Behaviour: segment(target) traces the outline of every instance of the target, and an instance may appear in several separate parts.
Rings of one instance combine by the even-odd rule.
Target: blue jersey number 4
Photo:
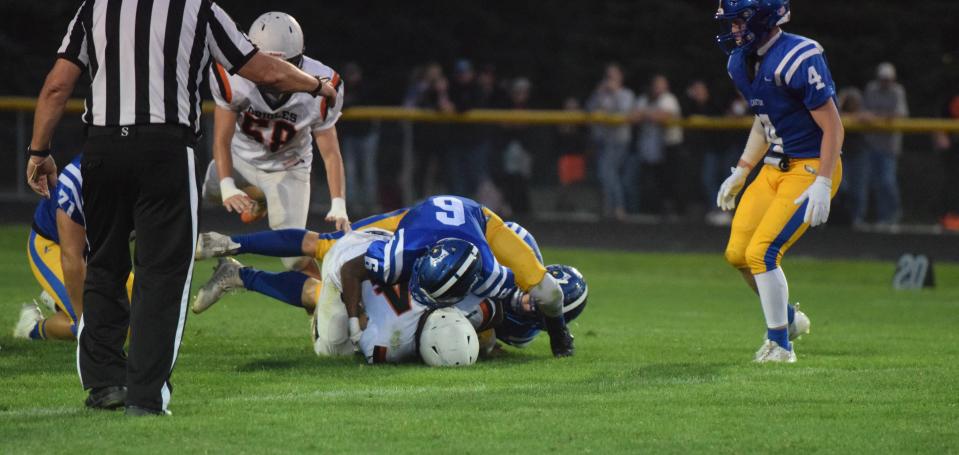
[[[818,72],[814,66],[810,66],[808,70],[808,82],[810,85],[814,85],[817,90],[821,90],[826,86],[822,79],[821,75]]]

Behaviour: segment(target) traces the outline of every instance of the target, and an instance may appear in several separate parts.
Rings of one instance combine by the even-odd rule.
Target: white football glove
[[[349,337],[351,342],[355,348],[359,348],[359,343],[363,332],[360,326],[359,318],[355,317],[351,317],[349,320]]]
[[[795,200],[795,205],[800,205],[808,200],[808,204],[804,216],[804,221],[814,227],[824,224],[828,218],[830,210],[832,185],[831,179],[823,176],[817,176],[813,183]]]
[[[717,196],[717,206],[724,211],[729,211],[735,209],[736,205],[736,198],[742,189],[748,176],[750,171],[747,167],[739,167],[731,168],[731,175],[722,183]]]
[[[331,208],[327,214],[325,220],[329,222],[335,222],[337,230],[348,231],[351,229],[349,220],[346,209],[345,199],[338,197],[332,199],[331,204]]]
[[[253,200],[243,191],[237,188],[233,177],[224,177],[219,183],[222,201],[224,206],[228,211],[240,213],[252,210],[255,204]]]

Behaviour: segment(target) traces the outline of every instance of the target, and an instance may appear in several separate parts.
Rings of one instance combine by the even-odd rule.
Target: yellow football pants
[[[546,273],[546,269],[538,259],[535,253],[529,245],[504,223],[500,217],[490,210],[484,207],[483,211],[487,218],[485,237],[497,261],[510,269],[513,273],[517,284],[522,290],[527,291],[541,282]]]
[[[399,223],[407,213],[407,209],[401,209],[395,211],[373,216],[351,223],[351,229],[356,230],[377,229],[387,231],[392,233],[396,231]],[[321,234],[317,242],[314,252],[314,258],[321,261],[325,255],[329,250],[343,234],[340,230],[336,232],[327,234]]]
[[[55,301],[58,308],[68,316],[73,324],[77,324],[80,315],[71,302],[64,281],[60,253],[60,246],[56,243],[31,231],[27,247],[28,262],[36,280],[41,286]],[[132,298],[133,273],[128,278],[126,285],[128,298]]]
[[[777,269],[784,254],[808,229],[809,225],[803,221],[807,204],[796,205],[794,201],[815,181],[820,159],[792,159],[790,169],[784,172],[770,165],[764,165],[756,178],[749,186],[743,195],[733,218],[730,236],[725,253],[726,260],[735,268],[743,270],[748,269],[754,275]],[[832,197],[838,191],[842,178],[842,165],[840,161],[832,178]]]

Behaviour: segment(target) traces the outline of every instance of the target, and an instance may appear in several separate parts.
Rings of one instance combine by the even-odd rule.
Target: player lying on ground
[[[741,272],[749,286],[759,295],[767,326],[767,340],[755,355],[756,362],[795,362],[797,358],[789,339],[809,330],[809,319],[788,305],[788,285],[780,264],[783,254],[810,228],[827,222],[831,200],[838,190],[842,176],[840,153],[844,132],[836,104],[836,90],[820,44],[807,38],[782,32],[780,26],[790,20],[789,0],[722,0],[715,17],[727,26],[729,32],[716,38],[729,54],[728,71],[736,87],[749,103],[756,118],[744,152],[732,174],[722,185],[717,196],[717,205],[724,210],[736,209],[736,198],[752,168],[762,159],[764,164],[756,178],[746,190],[735,213],[725,254],[727,261]]]
[[[334,100],[302,93],[280,94],[258,86],[238,75],[229,75],[218,63],[212,66],[210,72],[211,89],[215,101],[213,145],[214,159],[208,168],[203,188],[204,198],[214,202],[221,202],[228,211],[237,211],[248,222],[266,215],[271,229],[305,228],[310,204],[310,175],[314,139],[324,162],[332,203],[326,219],[336,223],[336,229],[346,230],[350,228],[345,203],[345,177],[335,125],[340,116],[344,93],[343,82],[333,69],[305,55],[301,28],[295,19],[284,13],[271,12],[262,15],[252,24],[249,32],[250,40],[266,53],[286,60],[308,73],[329,81],[339,94]],[[287,257],[282,260],[287,270],[302,270],[315,276],[319,273],[315,263],[304,257]]]
[[[201,288],[193,307],[195,312],[202,312],[217,302],[226,293],[235,289],[249,289],[305,309],[312,314],[311,336],[315,352],[321,356],[337,356],[352,355],[357,348],[370,363],[395,363],[418,360],[418,355],[429,365],[469,365],[475,362],[479,350],[478,338],[472,324],[463,312],[455,308],[430,309],[410,299],[405,286],[381,287],[370,283],[362,267],[347,268],[346,264],[355,257],[362,257],[372,241],[391,238],[391,233],[377,230],[347,232],[329,251],[323,263],[321,281],[298,272],[271,273],[245,267],[233,258],[220,259],[212,278]],[[342,283],[360,279],[361,304],[366,313],[365,326],[357,319],[349,319],[346,308],[341,299]]]
[[[532,295],[539,304],[554,355],[567,356],[574,353],[573,341],[562,314],[563,302],[562,288],[546,270],[533,250],[493,212],[469,199],[453,196],[434,196],[413,207],[370,218],[355,224],[357,229],[377,228],[396,233],[391,239],[372,242],[363,258],[357,257],[353,262],[363,265],[376,284],[391,286],[398,283],[410,282],[410,291],[424,304],[432,307],[453,305],[469,294],[485,298],[500,298],[515,285]],[[321,258],[343,233],[325,234],[311,234],[304,230],[286,230],[227,238],[210,233],[201,235],[197,252],[197,259],[243,253],[252,253],[271,256],[294,254],[303,251],[313,251],[314,257]],[[447,269],[435,267],[436,274],[424,274],[425,268],[416,269],[415,264],[441,239],[460,239],[472,245],[470,253],[443,257],[443,261],[464,260],[470,263],[469,270]],[[355,308],[359,303],[347,301],[348,308]]]
[[[354,257],[361,257],[372,242],[390,237],[388,233],[375,230],[358,230],[348,234],[332,247],[323,262],[323,282],[295,272],[270,273],[243,266],[232,258],[219,261],[212,278],[202,287],[194,303],[194,311],[203,312],[229,292],[240,288],[255,291],[295,306],[301,307],[314,314],[313,327],[314,348],[319,355],[345,355],[352,351],[349,344],[350,324],[354,325],[353,337],[371,362],[405,358],[405,353],[414,352],[416,319],[429,309],[411,299],[405,284],[391,287],[374,285],[367,279],[364,267],[348,266]],[[517,288],[501,301],[492,301],[469,295],[457,304],[477,332],[490,331],[486,339],[493,340],[493,335],[506,343],[519,347],[527,346],[543,328],[542,316],[535,301]],[[564,313],[568,321],[576,318],[585,308],[588,290],[581,274],[572,266],[550,265],[547,270],[564,287]],[[341,296],[344,284],[359,283],[362,307],[366,309],[369,321],[365,330],[360,331],[361,321],[349,318]],[[539,253],[532,236],[527,234],[524,238]]]
[[[86,269],[87,244],[82,199],[82,179],[80,169],[82,155],[78,155],[62,170],[51,198],[41,198],[35,211],[27,248],[27,257],[34,276],[43,289],[40,300],[53,315],[45,319],[36,302],[23,305],[14,332],[14,337],[35,340],[44,339],[75,340],[78,322],[83,310],[82,302]],[[127,280],[127,298],[131,297],[133,277],[132,273]]]

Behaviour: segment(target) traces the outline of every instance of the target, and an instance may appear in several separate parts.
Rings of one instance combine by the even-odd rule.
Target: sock
[[[256,254],[277,257],[289,257],[302,256],[302,242],[308,231],[304,229],[282,229],[271,231],[267,231],[250,234],[232,236],[230,240],[241,245],[237,254]]]
[[[788,324],[792,324],[794,322],[795,316],[795,306],[791,304],[790,303],[787,307]]]
[[[35,340],[45,340],[46,338],[45,326],[46,320],[44,319],[37,322],[34,327],[29,334],[30,339]]]
[[[776,342],[780,346],[788,350],[792,350],[788,335],[788,330],[785,328],[781,329],[767,329],[767,338]]]
[[[302,291],[308,276],[298,272],[286,272],[276,273],[261,271],[248,267],[240,268],[239,274],[245,288],[274,298],[296,307],[302,307]]]
[[[789,323],[788,310],[788,285],[784,274],[780,267],[766,272],[754,275],[759,292],[761,304],[763,309],[767,325],[769,339],[775,341],[783,348],[791,350],[786,327]],[[786,335],[780,336],[780,331]]]

